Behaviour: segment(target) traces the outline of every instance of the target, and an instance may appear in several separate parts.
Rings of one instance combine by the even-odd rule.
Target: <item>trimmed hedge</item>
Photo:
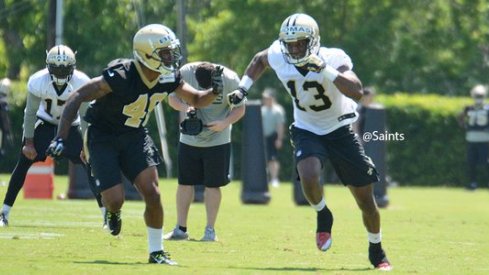
[[[405,141],[389,141],[387,145],[388,155],[387,154],[388,173],[393,179],[403,185],[444,185],[461,186],[467,183],[466,172],[466,154],[465,133],[463,129],[458,126],[456,119],[457,114],[461,112],[465,105],[471,104],[471,98],[453,97],[448,97],[430,94],[415,94],[400,93],[389,96],[385,95],[377,97],[378,101],[385,105],[387,113],[387,121],[389,132],[394,133],[404,133]]]
[[[464,130],[459,127],[456,121],[456,115],[462,110],[464,106],[471,103],[471,98],[450,97],[428,94],[418,94],[399,93],[392,95],[377,95],[377,101],[386,106],[388,129],[389,133],[404,133],[404,141],[387,141],[388,153],[387,157],[388,173],[394,181],[398,182],[402,185],[442,185],[461,186],[467,183],[465,164],[466,148],[464,137]],[[26,92],[25,83],[14,83],[11,95],[9,99],[11,111],[10,115],[14,134],[14,148],[7,148],[7,153],[0,162],[0,172],[9,173],[13,170],[21,146],[23,113]],[[173,166],[172,176],[176,177],[176,145],[178,141],[178,113],[166,106],[164,107],[168,130],[168,140]],[[291,144],[286,140],[279,156],[282,168],[280,176],[282,181],[287,181],[291,179],[293,161]],[[240,122],[233,127],[234,178],[239,180],[241,155],[241,136],[242,126]],[[154,116],[150,121],[148,126],[155,142],[159,143]],[[57,167],[57,173],[66,173],[67,169],[66,161],[61,161]],[[289,124],[292,120],[292,112],[288,102],[284,107],[287,112],[287,120]],[[162,165],[159,170],[162,175],[166,174]]]

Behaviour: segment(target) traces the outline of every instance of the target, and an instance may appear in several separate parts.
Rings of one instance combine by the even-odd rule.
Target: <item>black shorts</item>
[[[230,143],[209,147],[197,147],[188,145],[180,142],[178,150],[178,180],[180,185],[204,185],[207,187],[215,188],[227,185],[230,181],[229,171],[230,155]]]
[[[273,133],[272,135],[265,137],[265,141],[266,151],[267,161],[276,160],[277,158],[277,149],[275,146],[275,141],[276,141],[278,136],[277,133]]]
[[[301,160],[313,156],[319,158],[322,164],[328,157],[343,185],[350,185],[360,187],[376,182],[379,180],[375,166],[369,157],[365,155],[364,149],[350,126],[344,126],[328,134],[320,136],[313,133],[296,127],[292,124],[290,128],[291,137],[294,147],[294,153],[297,164]]]
[[[35,157],[34,162],[40,161],[44,161],[46,158],[46,151],[51,142],[57,134],[58,126],[45,121],[38,119],[35,125],[36,125],[34,133],[34,146],[36,150],[37,154],[36,159]],[[64,142],[64,149],[61,156],[67,158],[73,162],[79,164],[81,163],[80,155],[82,148],[83,143],[81,135],[78,126],[72,126],[69,131],[68,138]]]
[[[487,165],[489,160],[489,143],[487,142],[468,142],[467,147],[467,161],[469,166],[483,165]]]
[[[140,172],[149,167],[159,165],[161,159],[152,139],[148,134],[145,128],[136,129],[130,132],[121,134],[117,134],[106,132],[97,128],[90,126],[87,131],[88,160],[92,168],[92,172],[101,191],[106,190],[118,184],[122,183],[122,177],[121,172],[133,183]]]

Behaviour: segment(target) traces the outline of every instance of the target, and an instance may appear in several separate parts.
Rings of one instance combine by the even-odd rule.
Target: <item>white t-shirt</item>
[[[57,126],[66,102],[71,93],[89,81],[90,79],[87,75],[80,71],[74,70],[72,77],[63,91],[59,95],[55,88],[47,68],[46,68],[37,72],[30,77],[28,81],[28,92],[41,99],[41,104],[40,104],[36,114],[38,117]],[[77,125],[81,122],[79,117],[74,121],[73,125]]]
[[[201,119],[204,125],[217,120],[223,120],[228,116],[232,109],[226,99],[228,94],[239,88],[239,77],[235,72],[228,68],[218,64],[213,64],[216,66],[221,66],[224,68],[223,73],[223,93],[217,96],[211,104],[205,107],[196,110],[197,117]],[[212,131],[208,127],[204,127],[201,133],[195,136],[180,134],[180,142],[191,146],[200,147],[211,147],[226,144],[231,142],[231,133],[232,125],[219,132]],[[183,80],[192,86],[198,89],[204,89],[199,86],[195,73],[197,66],[203,62],[193,62],[185,65],[180,68],[180,72]]]
[[[287,63],[280,49],[280,43],[277,39],[268,49],[268,61],[271,67],[275,72],[277,76],[289,93],[293,100],[294,108],[294,125],[299,128],[312,132],[318,135],[325,135],[345,125],[349,125],[358,119],[358,115],[356,112],[357,104],[355,101],[341,93],[335,85],[322,74],[313,72],[309,72],[304,76],[299,72],[295,66]],[[336,69],[342,66],[347,66],[350,70],[354,67],[349,56],[342,49],[320,47],[319,57],[332,67]]]

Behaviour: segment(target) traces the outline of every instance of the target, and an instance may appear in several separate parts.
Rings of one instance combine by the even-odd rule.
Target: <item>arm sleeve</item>
[[[41,102],[41,98],[37,96],[36,96],[29,92],[27,98],[26,107],[24,111],[23,132],[23,137],[26,138],[34,138],[35,123],[37,119],[36,117],[36,113],[38,109]]]

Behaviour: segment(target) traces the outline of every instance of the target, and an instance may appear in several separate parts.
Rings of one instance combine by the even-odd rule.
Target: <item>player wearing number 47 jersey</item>
[[[7,226],[10,212],[18,194],[24,183],[28,171],[32,164],[46,159],[46,151],[51,141],[56,134],[58,123],[66,101],[73,91],[89,81],[88,77],[82,72],[75,69],[76,62],[75,53],[68,47],[64,45],[58,45],[47,51],[46,68],[34,73],[28,80],[28,92],[23,125],[23,146],[17,163],[13,171],[0,216],[0,226]],[[82,138],[79,130],[80,120],[76,114],[77,119],[70,125],[68,137],[66,141],[66,149],[63,156],[75,163],[81,164],[80,153],[82,149]],[[104,208],[101,202],[100,195],[96,192],[93,178],[89,177],[90,188],[97,199],[99,206],[104,214]],[[81,108],[80,113],[84,113],[86,105]]]
[[[158,176],[156,167],[160,162],[159,154],[145,127],[152,110],[170,93],[175,92],[178,96],[196,107],[203,107],[212,103],[217,96],[222,94],[222,69],[217,67],[211,78],[211,87],[203,91],[199,91],[183,81],[178,70],[181,57],[179,41],[171,30],[165,26],[157,24],[151,24],[140,29],[135,35],[133,41],[133,49],[134,59],[111,63],[101,76],[96,77],[73,93],[68,100],[60,122],[58,134],[51,144],[49,154],[56,155],[63,151],[69,128],[81,103],[94,100],[90,105],[85,118],[90,124],[87,133],[88,161],[101,190],[103,202],[107,209],[108,226],[112,235],[118,235],[122,229],[121,210],[124,199],[124,193],[120,170],[133,183],[144,199],[146,206],[144,216],[148,234],[149,263],[176,265],[162,247],[163,210],[158,183]]]
[[[316,244],[320,250],[325,251],[329,249],[332,243],[331,232],[333,221],[332,213],[326,205],[320,181],[321,168],[325,159],[329,158],[342,182],[349,188],[362,212],[364,224],[368,232],[369,248],[369,259],[375,268],[389,271],[391,267],[381,246],[380,215],[373,196],[372,183],[378,181],[377,173],[373,164],[365,154],[363,149],[349,125],[357,119],[356,103],[362,96],[362,84],[352,70],[354,66],[349,56],[342,49],[320,47],[320,41],[318,25],[313,18],[305,14],[292,14],[282,23],[278,40],[274,41],[269,48],[257,53],[248,66],[241,80],[239,89],[231,94],[228,98],[232,103],[239,103],[245,96],[252,85],[261,75],[267,67],[271,67],[294,100],[294,122],[290,128],[298,172],[304,193],[310,204],[317,212]]]

